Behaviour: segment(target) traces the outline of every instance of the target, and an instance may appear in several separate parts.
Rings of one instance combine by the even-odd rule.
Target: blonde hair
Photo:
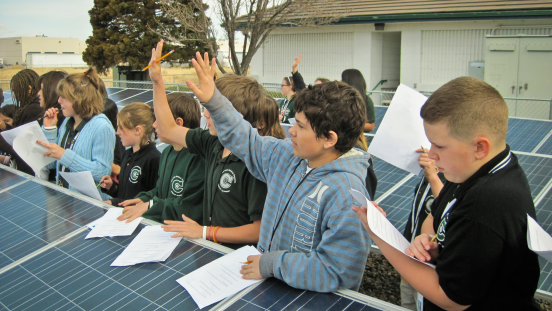
[[[482,134],[494,140],[495,143],[505,143],[508,126],[508,107],[504,100],[497,90],[490,85],[476,78],[470,77],[461,77],[454,79],[442,86],[430,96],[421,109],[420,114],[424,121],[430,124],[434,124],[438,122],[444,122],[448,127],[450,136],[465,141],[471,140],[474,136]]]
[[[72,103],[72,108],[78,116],[84,119],[89,119],[103,112],[103,97],[100,91],[100,79],[96,71],[91,66],[86,72],[82,73],[71,74],[60,81],[57,87],[58,95],[66,99]]]
[[[144,130],[141,139],[140,145],[143,146],[149,142],[153,140],[153,132],[154,134],[153,124],[155,121],[155,117],[153,111],[151,107],[144,103],[139,102],[135,102],[127,105],[118,113],[118,125],[123,128],[128,129],[134,129],[138,126],[142,126]]]

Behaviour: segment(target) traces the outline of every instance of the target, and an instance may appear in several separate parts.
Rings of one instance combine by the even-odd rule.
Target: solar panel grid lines
[[[17,174],[7,170],[0,170],[0,192],[8,190],[8,187],[12,187],[17,184],[29,180],[24,176],[20,174]]]
[[[546,142],[552,135],[552,129],[540,142],[531,152],[532,153],[537,153],[538,151]]]
[[[510,145],[512,150],[528,152],[532,152],[552,130],[552,122],[541,120],[537,120],[513,118],[509,118],[506,142]]]
[[[385,193],[394,187],[398,183],[406,177],[410,175],[410,173],[396,167],[376,157],[373,157],[374,170],[378,179],[377,192],[376,190],[375,200],[377,201],[381,195]]]
[[[525,154],[518,152],[514,151],[518,158],[519,163],[525,172],[531,189],[533,199],[536,199],[541,192],[546,186],[552,177],[552,158],[547,156],[541,156],[537,155]]]
[[[136,101],[140,102],[140,100],[135,100],[138,99],[143,98],[148,99],[152,97],[153,97],[153,91],[149,90],[144,90],[146,91],[141,92],[123,99],[115,103],[120,104],[127,104],[132,102],[136,102]],[[128,100],[133,99],[130,101]],[[145,96],[140,96],[143,95]]]

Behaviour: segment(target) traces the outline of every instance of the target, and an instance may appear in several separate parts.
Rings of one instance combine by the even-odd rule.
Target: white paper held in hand
[[[90,171],[86,171],[82,172],[60,172],[61,177],[65,179],[69,185],[81,193],[90,197],[98,200],[102,200],[100,195],[99,190],[96,186],[92,175]]]
[[[132,234],[143,218],[139,217],[127,224],[126,221],[120,221],[116,219],[123,213],[123,208],[110,208],[105,214],[105,215],[96,222],[94,228],[90,232],[85,238],[85,239],[101,237],[123,236],[127,236]]]
[[[13,139],[13,148],[17,153],[35,172],[39,172],[43,167],[56,160],[55,158],[49,157],[45,157],[44,155],[49,149],[38,144],[36,141],[39,141],[47,143],[47,139],[37,122],[33,122],[23,130],[18,132],[18,136]]]
[[[251,255],[260,255],[257,249],[251,246],[244,246],[200,268],[177,280],[177,282],[185,288],[192,297],[200,309],[210,305],[236,293],[252,285],[262,280],[244,280],[240,273],[242,262],[247,261],[247,257]]]
[[[351,188],[349,191],[356,201],[362,206],[367,208],[367,217],[368,225],[373,233],[388,244],[401,252],[410,258],[419,261],[419,260],[406,254],[405,250],[409,247],[410,243],[408,241],[389,221],[362,193]],[[435,266],[426,262],[421,262],[434,268]]]
[[[369,148],[368,152],[373,155],[397,167],[417,175],[422,170],[418,162],[419,154],[414,151],[422,146],[429,149],[430,143],[425,134],[423,124],[423,120],[420,115],[421,108],[427,99],[424,95],[402,84],[398,88]]]
[[[541,256],[547,260],[552,262],[552,237],[531,217],[527,214],[527,238],[528,246],[532,251]]]
[[[14,139],[22,133],[28,128],[34,125],[38,126],[40,129],[40,127],[37,121],[33,121],[35,122],[30,122],[19,126],[12,129],[11,130],[3,131],[0,133],[9,144],[13,146]],[[44,141],[47,142],[47,140]]]
[[[125,249],[115,260],[110,266],[128,266],[141,263],[154,262],[161,262],[166,260],[178,245],[182,238],[170,238],[176,232],[165,232],[161,226],[146,226],[141,231]]]

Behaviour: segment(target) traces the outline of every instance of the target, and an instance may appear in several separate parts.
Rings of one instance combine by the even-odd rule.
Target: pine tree
[[[160,10],[159,0],[94,0],[94,6],[89,12],[91,24],[93,28],[93,35],[86,40],[87,47],[83,54],[83,60],[96,68],[100,72],[106,72],[110,67],[122,63],[126,63],[137,68],[146,67],[150,60],[152,49],[161,38],[155,31],[160,27],[158,23],[162,23],[164,28],[175,34],[187,32],[187,38],[194,37],[173,19],[167,18],[164,12]],[[182,62],[188,62],[197,50],[201,51],[205,50],[204,44],[197,41],[188,40],[175,46],[167,42],[164,46],[163,54],[173,49],[176,51],[164,60],[169,61],[178,59]],[[180,3],[185,4],[190,0],[176,0]]]

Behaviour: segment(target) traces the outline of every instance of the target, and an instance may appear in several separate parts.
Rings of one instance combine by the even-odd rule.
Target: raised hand
[[[295,73],[297,72],[297,67],[299,64],[301,60],[302,56],[302,54],[300,54],[299,57],[295,57],[294,62],[292,65],[292,72]]]
[[[163,82],[162,81],[161,62],[156,62],[156,60],[161,58],[162,56],[162,50],[164,42],[164,40],[160,40],[155,48],[152,49],[152,55],[149,63],[150,67],[148,70],[150,77],[151,81],[155,83]]]
[[[214,93],[215,87],[214,78],[216,71],[216,62],[214,58],[212,60],[210,66],[209,63],[208,53],[206,51],[202,60],[200,52],[196,52],[196,59],[192,59],[192,63],[195,69],[199,82],[199,86],[197,86],[190,80],[186,81],[187,85],[192,91],[199,100],[204,103],[209,101],[212,97]]]

